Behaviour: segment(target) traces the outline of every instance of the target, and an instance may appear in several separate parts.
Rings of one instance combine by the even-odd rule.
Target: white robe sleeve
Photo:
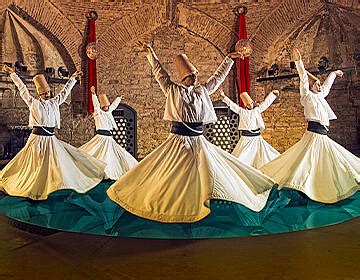
[[[94,111],[96,111],[100,110],[100,104],[96,94],[92,93],[92,101],[94,109]]]
[[[307,74],[304,66],[302,60],[298,60],[300,61],[295,61],[296,66],[300,79],[300,95],[303,97],[311,94],[309,87],[308,75]]]
[[[323,83],[322,87],[321,96],[325,98],[329,93],[333,83],[334,83],[336,76],[335,72],[331,72],[328,76],[324,83]]]
[[[116,97],[116,98],[111,104],[109,107],[109,111],[111,112],[115,110],[121,102],[121,98],[120,97]]]
[[[224,97],[223,101],[230,109],[232,111],[235,113],[239,114],[242,108],[235,103],[229,98],[228,97]]]
[[[57,102],[60,105],[65,102],[67,97],[68,97],[71,92],[72,88],[75,86],[76,82],[76,81],[75,77],[71,77],[66,84],[63,90],[55,97],[54,98]]]
[[[27,105],[28,106],[30,107],[32,103],[35,98],[32,96],[30,94],[26,86],[23,82],[17,75],[15,72],[11,74],[10,75],[10,76],[12,80],[18,89],[21,97]]]
[[[230,71],[232,66],[234,62],[231,58],[227,57],[226,57],[215,72],[208,80],[203,86],[205,87],[209,95],[213,94],[219,87],[224,81]]]
[[[153,49],[151,49],[151,54],[149,53],[147,54],[147,58],[152,68],[153,73],[162,90],[167,97],[170,88],[173,83],[170,78],[170,77],[159,61]]]
[[[264,112],[275,100],[277,97],[274,93],[270,92],[272,93],[268,94],[264,101],[260,103],[259,108],[260,112]]]

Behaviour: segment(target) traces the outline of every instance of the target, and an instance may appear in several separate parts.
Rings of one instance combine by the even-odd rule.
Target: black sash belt
[[[46,127],[38,126],[34,126],[32,130],[32,133],[36,135],[45,136],[53,136],[54,134],[55,127]]]
[[[112,136],[112,132],[108,130],[104,130],[100,129],[98,130],[96,130],[96,134],[102,135],[105,136]]]
[[[241,135],[241,136],[245,136],[250,137],[259,136],[260,134],[260,128],[259,128],[255,130],[242,130],[240,131]]]
[[[172,133],[185,136],[199,136],[203,134],[203,123],[201,122],[195,123],[191,123],[185,122],[187,123],[177,122],[173,121],[172,124],[171,133]]]
[[[317,122],[311,121],[309,121],[308,124],[307,130],[315,133],[323,135],[327,135],[328,134],[328,130],[327,130],[326,126],[323,125]]]

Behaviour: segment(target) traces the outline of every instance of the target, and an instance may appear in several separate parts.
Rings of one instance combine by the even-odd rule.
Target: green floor
[[[59,233],[43,237],[23,232],[10,226],[5,218],[0,216],[0,279],[77,279],[217,279],[329,279],[360,280],[360,217],[339,225],[312,230],[276,235],[228,239],[186,240],[160,240],[126,239],[66,233]]]

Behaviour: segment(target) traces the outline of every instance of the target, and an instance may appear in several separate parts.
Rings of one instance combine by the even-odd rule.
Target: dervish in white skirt
[[[0,173],[0,189],[10,195],[14,196],[27,197],[34,200],[44,200],[52,193],[58,190],[66,189],[70,189],[80,193],[84,193],[95,187],[103,179],[104,175],[105,164],[91,156],[68,144],[56,138],[54,132],[55,128],[60,128],[60,114],[59,107],[67,98],[76,82],[76,78],[82,74],[81,71],[76,71],[71,77],[61,92],[54,97],[46,80],[43,74],[36,75],[33,79],[39,96],[36,98],[31,95],[25,85],[12,68],[4,65],[3,70],[9,73],[11,78],[17,87],[22,98],[28,106],[30,111],[29,120],[29,126],[33,129],[25,146],[19,152],[5,167]]]
[[[275,100],[279,94],[279,91],[273,90],[258,107],[254,102],[247,92],[240,93],[240,97],[244,104],[245,108],[240,107],[222,92],[220,93],[224,97],[223,102],[235,113],[239,115],[239,124],[238,128],[240,131],[241,136],[235,148],[232,153],[235,156],[240,160],[258,169],[265,164],[271,161],[281,154],[267,142],[264,139],[261,135],[261,131],[265,130],[265,125],[261,113],[265,111]]]
[[[91,87],[94,110],[93,117],[94,117],[96,129],[96,135],[87,143],[80,147],[81,150],[106,163],[105,174],[105,178],[108,179],[117,180],[130,169],[137,164],[137,160],[114,140],[112,136],[112,130],[117,129],[117,125],[113,116],[112,112],[117,108],[121,101],[121,97],[118,97],[110,104],[106,94],[102,93],[97,96],[95,92],[95,87]]]
[[[233,64],[232,58],[239,57],[241,53],[229,53],[209,80],[203,84],[196,84],[198,72],[185,55],[181,54],[176,57],[175,64],[180,74],[182,85],[172,82],[168,74],[160,63],[154,51],[149,45],[139,42],[140,46],[146,50],[148,59],[155,77],[166,97],[166,101],[164,119],[172,122],[171,132],[168,139],[110,187],[107,192],[109,197],[129,212],[141,217],[162,222],[180,222],[191,223],[202,219],[210,213],[210,199],[219,199],[239,203],[255,211],[260,211],[265,205],[271,188],[274,184],[272,180],[254,168],[241,162],[233,156],[207,141],[203,135],[203,124],[216,122],[217,118],[210,97],[218,88],[225,79]]]
[[[272,178],[279,184],[279,188],[286,187],[298,190],[304,193],[313,200],[325,203],[333,203],[350,196],[360,189],[360,159],[335,142],[327,136],[329,129],[329,121],[337,118],[335,114],[325,99],[329,93],[336,76],[343,77],[343,72],[339,70],[331,72],[323,84],[313,75],[305,70],[299,50],[294,49],[294,57],[298,73],[300,77],[300,101],[304,108],[305,117],[308,122],[307,130],[301,140],[273,161],[263,166],[260,170]]]

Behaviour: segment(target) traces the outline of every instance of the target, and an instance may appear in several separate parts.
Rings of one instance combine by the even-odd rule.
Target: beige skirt
[[[36,200],[43,200],[47,198],[50,193],[63,189],[70,189],[80,193],[84,193],[95,187],[103,179],[104,175],[105,164],[89,155],[70,145],[58,139],[54,136],[42,136],[31,134],[25,146],[5,167],[0,173],[0,188],[4,190],[7,194],[15,196],[27,197]]]
[[[277,150],[273,148],[270,144],[265,141],[261,135],[257,136],[242,136],[236,146],[232,154],[240,160],[256,168],[260,168],[262,166],[278,157],[280,154]]]
[[[79,148],[82,151],[106,163],[105,174],[107,179],[117,180],[123,175],[130,169],[138,163],[136,159],[115,141],[112,136],[95,135],[91,140]]]
[[[196,136],[192,137],[170,134],[167,140],[111,186],[107,192],[109,197],[129,212],[141,217],[162,222],[195,222],[210,214],[210,199],[221,199],[239,203],[255,211],[259,211],[265,206],[270,190],[274,183],[271,179],[252,167],[241,162],[233,156],[207,141],[204,136]]]
[[[263,166],[260,170],[272,178],[279,184],[279,188],[286,187],[298,190],[303,192],[310,198],[316,201],[327,203],[334,203],[350,196],[360,189],[360,159],[332,140],[328,136],[306,131],[301,140],[273,161]]]

